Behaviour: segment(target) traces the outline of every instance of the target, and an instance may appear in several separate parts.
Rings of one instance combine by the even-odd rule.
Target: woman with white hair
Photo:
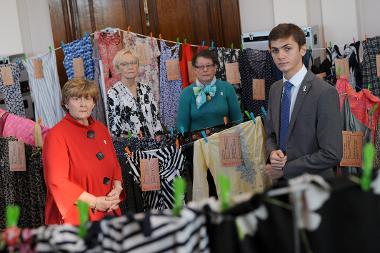
[[[113,63],[116,70],[121,76],[121,80],[113,85],[109,90],[107,94],[107,107],[110,131],[112,135],[118,137],[123,136],[127,136],[130,132],[133,136],[137,136],[140,132],[145,136],[151,136],[153,137],[162,133],[162,127],[159,120],[157,103],[155,102],[151,87],[136,81],[138,74],[139,62],[137,57],[132,52],[127,49],[121,49],[114,58]]]

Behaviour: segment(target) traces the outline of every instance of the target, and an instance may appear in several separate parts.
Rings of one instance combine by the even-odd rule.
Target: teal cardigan
[[[242,116],[239,104],[235,90],[232,85],[227,82],[217,79],[216,84],[216,94],[212,99],[204,104],[198,109],[196,107],[196,98],[193,91],[194,83],[183,90],[181,94],[179,106],[176,123],[177,128],[180,132],[182,126],[185,132],[198,130],[200,129],[207,128],[224,124],[224,117],[227,116],[229,122],[242,122]]]

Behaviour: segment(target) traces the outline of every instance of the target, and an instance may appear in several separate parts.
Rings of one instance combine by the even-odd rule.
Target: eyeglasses
[[[205,69],[206,69],[206,70],[211,68],[215,66],[215,64],[207,64],[209,65],[195,66],[197,65],[193,66],[197,69],[203,69],[201,70]]]
[[[136,61],[127,62],[123,62],[119,63],[119,66],[124,67],[128,67],[132,65],[133,66],[137,65],[138,62],[135,60]]]

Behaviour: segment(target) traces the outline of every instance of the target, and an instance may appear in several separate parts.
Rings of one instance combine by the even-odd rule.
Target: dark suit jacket
[[[335,166],[341,161],[343,151],[342,136],[342,129],[343,123],[339,108],[339,97],[335,88],[321,79],[315,76],[312,72],[308,71],[300,87],[297,95],[288,130],[288,138],[286,151],[287,157],[287,162],[284,168],[284,178],[290,178],[295,177],[304,173],[317,174],[326,177],[334,176],[332,169]],[[272,85],[269,93],[268,114],[266,125],[266,135],[267,133],[266,148],[268,157],[272,150],[279,150],[280,109],[281,99],[283,87],[283,80],[279,80]]]

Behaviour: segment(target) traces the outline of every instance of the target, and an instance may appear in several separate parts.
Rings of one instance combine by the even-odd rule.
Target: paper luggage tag
[[[152,158],[148,159],[141,159],[140,162],[141,183],[141,187],[142,191],[151,191],[160,190],[160,182],[159,167],[159,163],[158,158]]]
[[[187,62],[188,69],[188,73],[189,83],[193,83],[196,79],[193,66],[192,67],[192,62],[190,61]]]
[[[149,54],[149,50],[148,45],[147,45],[144,43],[137,45],[137,55],[139,59],[139,64],[142,65],[147,65],[151,64],[152,60],[152,56]]]
[[[1,75],[2,77],[3,83],[5,86],[9,86],[14,84],[14,79],[12,74],[12,70],[11,66],[4,66],[0,68]]]
[[[221,162],[222,166],[229,167],[236,167],[241,165],[242,163],[241,149],[240,138],[240,134],[238,133],[221,133],[220,135],[219,152],[221,158]]]
[[[343,157],[340,163],[340,166],[344,166],[361,167],[362,165],[362,160],[363,138],[363,132],[342,131],[343,139]]]
[[[263,79],[253,79],[252,82],[253,100],[265,100],[265,80]]]
[[[335,62],[335,70],[337,75],[340,74],[338,77],[344,76],[347,79],[351,78],[350,77],[349,65],[348,58],[344,58],[342,59],[336,59]]]
[[[43,70],[43,66],[42,59],[36,58],[38,59],[33,59],[34,73],[34,77],[37,79],[43,79],[44,77]]]
[[[79,57],[80,58],[74,58],[73,61],[74,74],[74,78],[84,78],[84,67],[83,58]]]
[[[9,141],[8,145],[9,147],[9,159],[10,171],[26,171],[26,163],[25,150],[25,146],[23,142],[19,141]]]
[[[169,81],[178,80],[181,78],[180,74],[179,63],[178,59],[170,59],[165,62],[167,70],[167,78]]]
[[[227,63],[225,64],[226,72],[226,76],[227,82],[229,82],[231,84],[239,84],[240,82],[240,76],[239,67],[237,62],[233,63]]]

